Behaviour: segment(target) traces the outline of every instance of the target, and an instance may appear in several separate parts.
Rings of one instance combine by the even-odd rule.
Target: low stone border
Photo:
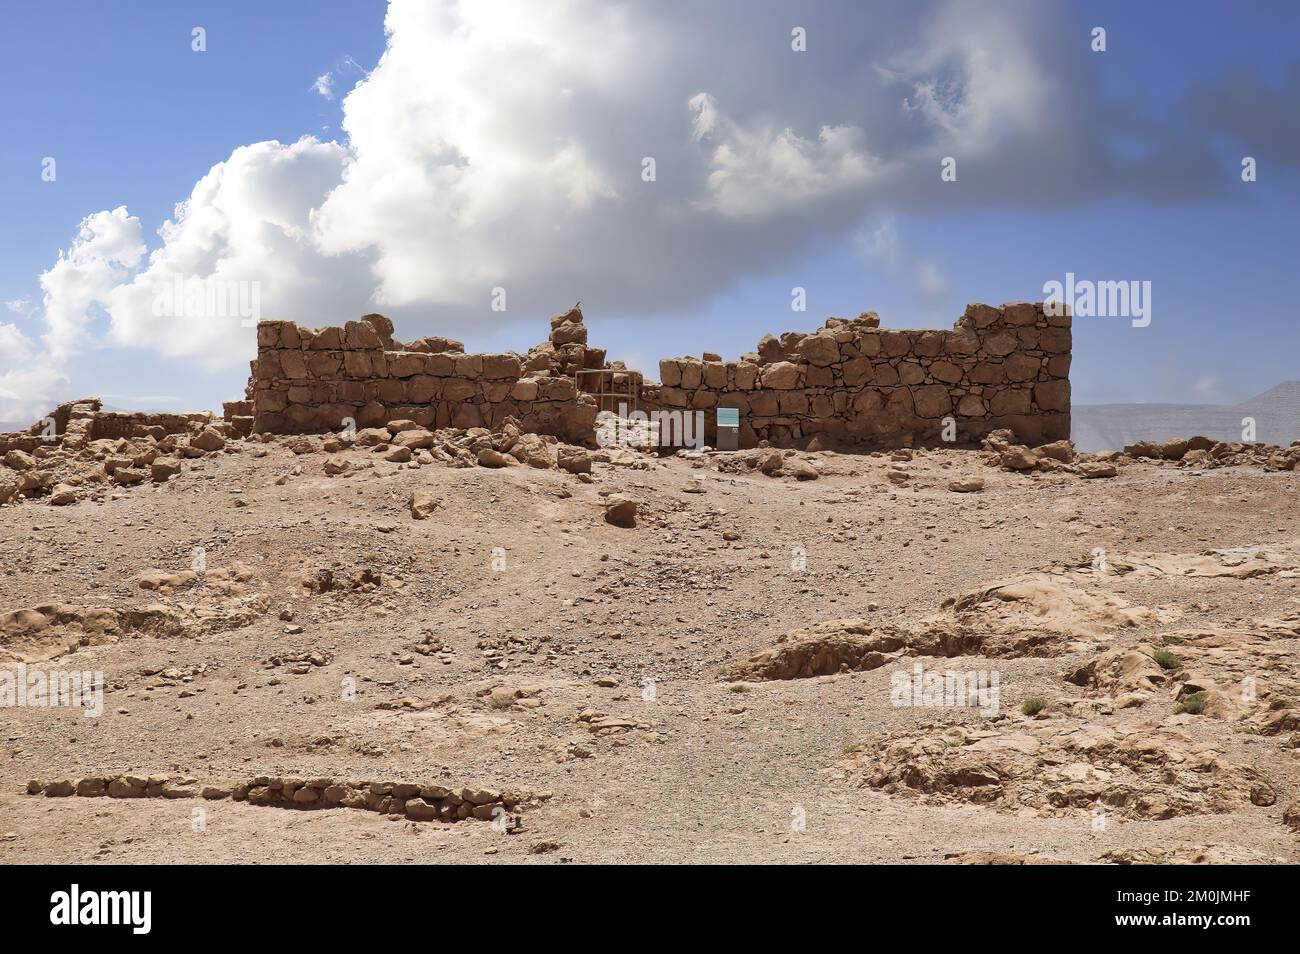
[[[518,818],[510,814],[540,804],[551,797],[549,792],[533,794],[490,789],[454,788],[442,785],[410,782],[349,781],[323,777],[311,778],[258,776],[236,783],[200,784],[193,778],[121,775],[45,781],[34,778],[27,783],[27,794],[51,797],[174,798],[230,799],[260,806],[302,809],[347,808],[366,810],[416,821],[454,822],[469,819],[489,821],[507,817],[512,828],[518,826]]]

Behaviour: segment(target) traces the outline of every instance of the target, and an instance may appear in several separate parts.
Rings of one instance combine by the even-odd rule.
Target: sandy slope
[[[944,598],[1035,570],[1087,567],[1094,551],[1176,555],[1300,540],[1296,474],[1241,466],[1202,472],[1135,463],[1107,481],[1056,473],[1027,476],[989,468],[976,451],[918,451],[908,487],[890,482],[885,456],[812,455],[823,476],[807,481],[718,471],[715,461],[629,457],[638,466],[595,465],[591,483],[555,470],[418,467],[383,462],[350,476],[325,476],[326,456],[374,459],[365,449],[297,457],[278,441],[259,459],[249,449],[207,457],[175,480],[57,509],[35,500],[0,508],[0,613],[52,603],[121,609],[163,602],[181,625],[171,634],[126,631],[45,665],[102,671],[109,686],[102,718],[43,708],[4,709],[0,774],[0,862],[151,861],[829,861],[933,862],[964,853],[991,852],[1083,862],[1111,859],[1300,862],[1300,837],[1282,822],[1283,808],[1300,796],[1300,757],[1289,732],[1260,734],[1261,715],[1292,703],[1299,639],[1269,638],[1267,655],[1230,645],[1228,659],[1197,662],[1198,673],[1257,677],[1262,702],[1228,719],[1175,714],[1172,682],[1123,707],[1063,678],[1109,648],[1159,644],[1164,634],[1199,626],[1238,630],[1300,612],[1300,586],[1287,564],[1251,577],[1076,572],[1078,586],[1153,611],[1144,622],[1052,637],[1043,654],[925,659],[931,668],[999,671],[1002,717],[991,724],[972,709],[894,707],[890,676],[915,660],[813,678],[729,683],[719,674],[811,623],[850,617],[906,628],[943,611]],[[1173,730],[1265,780],[1276,801],[1146,820],[1121,807],[1099,831],[1092,811],[982,804],[957,792],[934,798],[867,785],[858,758],[897,736],[936,736],[945,725],[1023,733],[1066,723]],[[505,835],[483,822],[421,823],[346,808],[300,811],[194,798],[54,798],[24,794],[27,781],[123,774],[190,776],[199,785],[268,776],[400,779],[550,794],[522,811],[523,829]],[[145,591],[141,575],[186,571],[197,546],[205,548],[209,580]],[[637,527],[620,529],[603,521],[601,491],[623,492],[640,502]],[[431,492],[441,506],[419,522],[406,512],[412,490]],[[299,579],[329,567],[340,586],[322,595],[304,591]],[[949,493],[947,481],[965,473],[985,477],[983,493]],[[1017,707],[1030,694],[1051,700],[1034,721]],[[348,579],[368,569],[381,582],[352,589]],[[705,493],[681,490],[694,477]]]

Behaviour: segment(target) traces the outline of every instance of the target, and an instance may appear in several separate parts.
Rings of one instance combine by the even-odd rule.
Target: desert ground
[[[6,464],[14,473],[50,466],[63,487],[0,506],[0,658],[6,668],[103,672],[103,715],[37,705],[4,708],[0,741],[0,863],[728,862],[1298,863],[1300,854],[1300,509],[1295,459],[1300,449],[1211,448],[1179,459],[1116,453],[1084,464],[998,445],[876,452],[573,450],[534,440],[517,462],[499,435],[397,433],[343,442],[303,436],[199,441],[151,480],[108,480],[113,469],[149,471],[159,453],[128,439]],[[962,705],[895,691],[920,663],[924,671],[997,674],[996,705]]]

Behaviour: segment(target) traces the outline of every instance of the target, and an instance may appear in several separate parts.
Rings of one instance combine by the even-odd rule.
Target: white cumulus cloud
[[[371,289],[365,262],[349,256],[331,258],[321,253],[315,242],[312,221],[316,207],[340,179],[349,154],[342,145],[305,138],[290,145],[267,141],[238,149],[227,160],[213,167],[158,232],[163,243],[149,255],[146,265],[106,295],[110,340],[116,344],[152,348],[167,356],[198,359],[210,368],[234,366],[252,356],[254,331],[244,318],[291,318],[309,324],[324,324],[366,309]],[[183,299],[199,302],[199,308],[177,304]],[[179,281],[184,296],[174,293]],[[254,303],[261,315],[251,314]]]
[[[623,2],[618,0],[390,0],[385,23],[386,51],[368,74],[347,58],[338,69],[360,74],[341,102],[343,141],[261,142],[239,146],[209,170],[151,239],[124,207],[86,217],[70,247],[41,277],[41,347],[7,330],[0,344],[33,378],[2,383],[6,394],[43,386],[42,398],[57,395],[68,357],[95,345],[143,348],[211,369],[236,367],[253,356],[253,331],[228,310],[160,308],[160,295],[182,283],[202,300],[231,288],[244,305],[255,288],[261,316],[324,325],[382,308],[407,336],[544,316],[580,298],[599,316],[648,314],[692,305],[819,243],[850,237],[872,213],[961,201],[1053,202],[1066,191],[1097,188],[1094,170],[1114,170],[1112,157],[1098,156],[1102,118],[1079,78],[1086,53],[1043,42],[1063,29],[1056,5],[1036,2],[923,3],[869,9],[854,0],[830,0],[798,10],[809,50],[792,51],[790,6],[750,0]],[[946,282],[934,263],[912,262],[906,270],[925,297],[946,295]],[[936,189],[942,155],[958,156],[960,185]],[[321,96],[343,94],[337,70],[312,84]],[[498,285],[507,291],[507,313],[489,310]],[[644,180],[645,159],[654,159],[654,181]]]
[[[317,77],[313,84],[313,90],[322,97],[327,100],[333,100],[335,96],[334,87],[334,78],[331,72],[327,72]]]
[[[85,218],[69,250],[61,252],[58,261],[39,278],[43,296],[43,319],[47,327],[44,340],[52,360],[63,360],[70,356],[81,344],[95,307],[103,305],[109,293],[130,274],[145,255],[139,219],[130,215],[124,206],[110,211],[99,212]]]

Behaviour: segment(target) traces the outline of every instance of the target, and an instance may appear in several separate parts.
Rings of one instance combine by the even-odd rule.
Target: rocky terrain
[[[0,671],[103,673],[103,714],[31,704],[4,708],[0,766],[0,862],[643,862],[1294,863],[1300,860],[1300,520],[1296,467],[1300,449],[1193,439],[1131,445],[1124,453],[1079,456],[1065,440],[1032,449],[997,431],[976,448],[908,448],[857,454],[766,447],[734,452],[580,448],[505,423],[495,431],[395,423],[338,435],[263,436],[211,416],[108,422],[92,400],[61,409],[57,440],[6,434],[0,476]]]

